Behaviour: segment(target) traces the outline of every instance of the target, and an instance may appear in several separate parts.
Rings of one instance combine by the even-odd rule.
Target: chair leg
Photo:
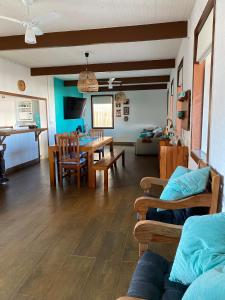
[[[63,184],[63,170],[62,166],[59,165],[59,184],[62,188]]]
[[[101,152],[99,152],[99,160],[101,160]]]
[[[104,190],[107,191],[108,189],[108,169],[106,170],[104,170]]]
[[[125,153],[123,151],[122,158],[122,166],[125,167]]]
[[[104,149],[103,147],[102,156],[104,159]]]
[[[80,168],[78,168],[77,171],[77,188],[80,189]]]

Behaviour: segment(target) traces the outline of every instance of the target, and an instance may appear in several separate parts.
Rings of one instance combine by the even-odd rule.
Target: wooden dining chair
[[[63,178],[67,175],[68,175],[65,171],[69,171],[69,175],[74,175],[77,177],[77,187],[80,188],[80,176],[85,174],[85,172],[81,174],[81,170],[86,168],[87,166],[87,162],[86,158],[80,156],[79,143],[79,138],[75,136],[62,136],[58,138],[59,145],[58,143],[59,149],[59,183],[61,187],[63,184]]]
[[[94,138],[100,138],[104,137],[104,133],[103,129],[91,129],[90,132],[90,136]],[[99,159],[100,161],[103,156],[104,158],[104,147],[102,147],[98,149],[94,152],[97,153],[99,154]]]
[[[72,131],[70,134],[70,136],[77,137],[78,139],[82,137],[83,135],[83,134],[77,131]],[[84,157],[87,158],[88,154],[87,156],[87,152],[81,151],[80,153],[80,157]]]
[[[65,132],[65,133],[56,134],[54,135],[55,145],[58,145],[59,143],[59,138],[62,137],[70,135],[69,134]]]

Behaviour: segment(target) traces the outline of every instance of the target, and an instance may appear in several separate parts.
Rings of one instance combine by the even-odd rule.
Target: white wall
[[[127,97],[130,101],[129,108],[130,106],[130,111],[129,120],[125,122],[123,117],[115,117],[114,130],[105,130],[105,135],[109,135],[113,136],[116,142],[135,142],[141,130],[152,125],[165,126],[166,115],[167,111],[167,90],[153,90],[151,91],[130,91],[126,92]],[[91,127],[91,98],[90,95],[87,99],[87,103],[84,118],[88,129],[92,128]],[[123,110],[123,104],[120,109]],[[106,93],[109,94],[116,94],[114,93]],[[115,111],[116,113],[116,106]]]
[[[216,9],[216,19],[215,42],[214,63],[214,67],[212,99],[211,122],[210,152],[210,164],[216,168],[220,173],[221,175],[225,176],[225,115],[225,97],[224,93],[225,81],[225,57],[224,53],[225,49],[225,17],[224,19],[225,11],[225,0],[217,0]],[[225,211],[225,207],[223,207],[224,212]],[[225,200],[224,197],[223,195],[223,200]],[[222,193],[225,195],[225,192]]]
[[[10,92],[14,93],[40,97],[47,98],[48,104],[49,135],[50,139],[50,143],[54,141],[53,136],[55,132],[55,115],[54,92],[54,88],[53,77],[49,77],[45,76],[41,77],[34,77],[30,76],[30,69],[26,67],[4,59],[0,58],[0,91]],[[19,91],[17,87],[17,80],[24,80],[26,84],[26,90],[23,92]]]
[[[209,163],[223,176],[225,176],[225,136],[224,132],[225,124],[225,98],[224,94],[225,78],[225,58],[224,54],[225,44],[225,20],[224,16],[225,12],[225,0],[217,0],[216,9],[216,20],[214,54],[213,86],[212,95],[211,127],[210,151],[209,156],[210,156]],[[197,0],[196,2],[190,18],[188,28],[188,38],[183,39],[176,61],[176,69],[172,72],[171,81],[174,77],[175,86],[176,88],[176,79],[177,68],[182,58],[184,58],[184,90],[188,89],[192,90],[193,68],[194,33],[194,30],[200,18],[207,3],[207,0]],[[191,131],[182,130],[182,136],[186,145],[190,147],[191,139]],[[195,162],[190,157],[189,166],[194,169],[196,166]],[[177,97],[175,88],[174,103],[174,107],[176,107],[176,101]],[[176,117],[176,109],[174,109],[174,121]],[[225,212],[225,207],[223,209]]]
[[[4,59],[0,58],[0,91],[8,92],[27,95],[47,98],[48,113],[48,130],[50,143],[54,143],[55,123],[55,114],[54,91],[54,87],[53,78],[45,76],[43,77],[31,77],[29,68],[20,65]],[[9,168],[36,158],[38,157],[38,146],[34,139],[34,134],[31,135],[27,134],[17,135],[6,138],[5,142],[7,146],[7,150],[5,154],[6,167]],[[11,103],[11,109],[15,111],[15,101],[9,101],[13,97],[7,96],[3,99],[0,94],[0,108],[6,112],[4,103]],[[40,139],[42,156],[44,158],[47,154],[47,134],[43,133]],[[16,121],[12,117],[12,113],[11,116],[4,116],[4,120],[0,120],[0,125],[15,125]],[[24,80],[26,84],[26,90],[23,92],[19,91],[17,85],[18,80]],[[41,120],[45,121],[46,117],[41,115]],[[43,126],[47,125],[46,123],[42,122]],[[24,98],[20,98],[21,101]],[[43,109],[41,111],[45,113]]]

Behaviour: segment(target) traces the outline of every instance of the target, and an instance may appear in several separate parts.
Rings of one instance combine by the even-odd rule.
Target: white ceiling
[[[30,16],[31,17],[47,14],[50,11],[56,11],[62,16],[55,22],[43,25],[42,28],[45,32],[86,29],[106,27],[125,26],[132,25],[156,23],[174,21],[187,20],[189,17],[195,0],[36,0],[31,9]],[[21,0],[0,0],[0,14],[21,19],[27,18],[27,12]],[[23,28],[19,25],[0,20],[0,36],[23,34]]]
[[[0,55],[4,58],[14,61],[26,66],[31,67],[63,66],[70,65],[76,65],[85,64],[86,60],[84,54],[85,51],[90,51],[89,63],[103,63],[112,62],[135,61],[149,60],[173,58],[176,57],[180,44],[180,39],[174,39],[173,41],[169,40],[128,43],[102,44],[83,46],[54,48],[48,48],[11,51],[1,51]]]
[[[131,71],[127,71],[107,72],[95,72],[97,79],[117,78],[136,77],[155,76],[166,75],[170,75],[171,71],[171,69],[162,69],[158,70],[145,70]],[[56,77],[65,80],[77,80],[79,75],[77,74],[72,74],[68,75],[58,75],[54,77]]]
[[[50,32],[121,26],[156,23],[185,20],[189,19],[195,0],[63,0],[36,0],[31,9],[29,17],[21,0],[0,0],[0,15],[21,19],[25,19],[47,14],[49,11],[55,11],[60,14],[60,18],[50,23],[43,24],[41,27],[44,32]],[[178,52],[181,40],[177,39],[169,40],[153,41],[130,43],[104,44],[74,47],[68,47],[18,50],[4,51],[0,51],[0,56],[25,66],[32,67],[60,66],[81,64],[85,64],[84,51],[91,51],[89,63],[100,63],[160,59],[175,58]],[[99,73],[99,78],[110,77],[122,77],[141,76],[159,75],[170,74],[170,70],[165,71],[163,70],[145,70],[147,71]],[[24,34],[24,29],[18,24],[0,20],[0,36]],[[67,79],[72,76],[66,76]]]

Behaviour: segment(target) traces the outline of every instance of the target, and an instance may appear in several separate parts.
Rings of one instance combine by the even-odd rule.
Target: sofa
[[[159,154],[160,144],[160,138],[161,140],[163,134],[163,130],[161,127],[153,126],[151,128],[143,129],[144,130],[140,133],[135,145],[135,154],[138,155],[157,155]]]
[[[129,288],[127,293],[128,297],[132,297],[140,299],[153,300],[181,300],[185,292],[188,287],[182,284],[173,282],[168,279],[172,266],[172,262],[167,261],[165,258],[153,252],[147,251],[140,259],[136,267],[136,269],[132,277]],[[120,299],[127,299],[125,297]]]
[[[135,144],[135,154],[138,155],[157,155],[159,154],[160,142],[160,138],[138,138]]]

